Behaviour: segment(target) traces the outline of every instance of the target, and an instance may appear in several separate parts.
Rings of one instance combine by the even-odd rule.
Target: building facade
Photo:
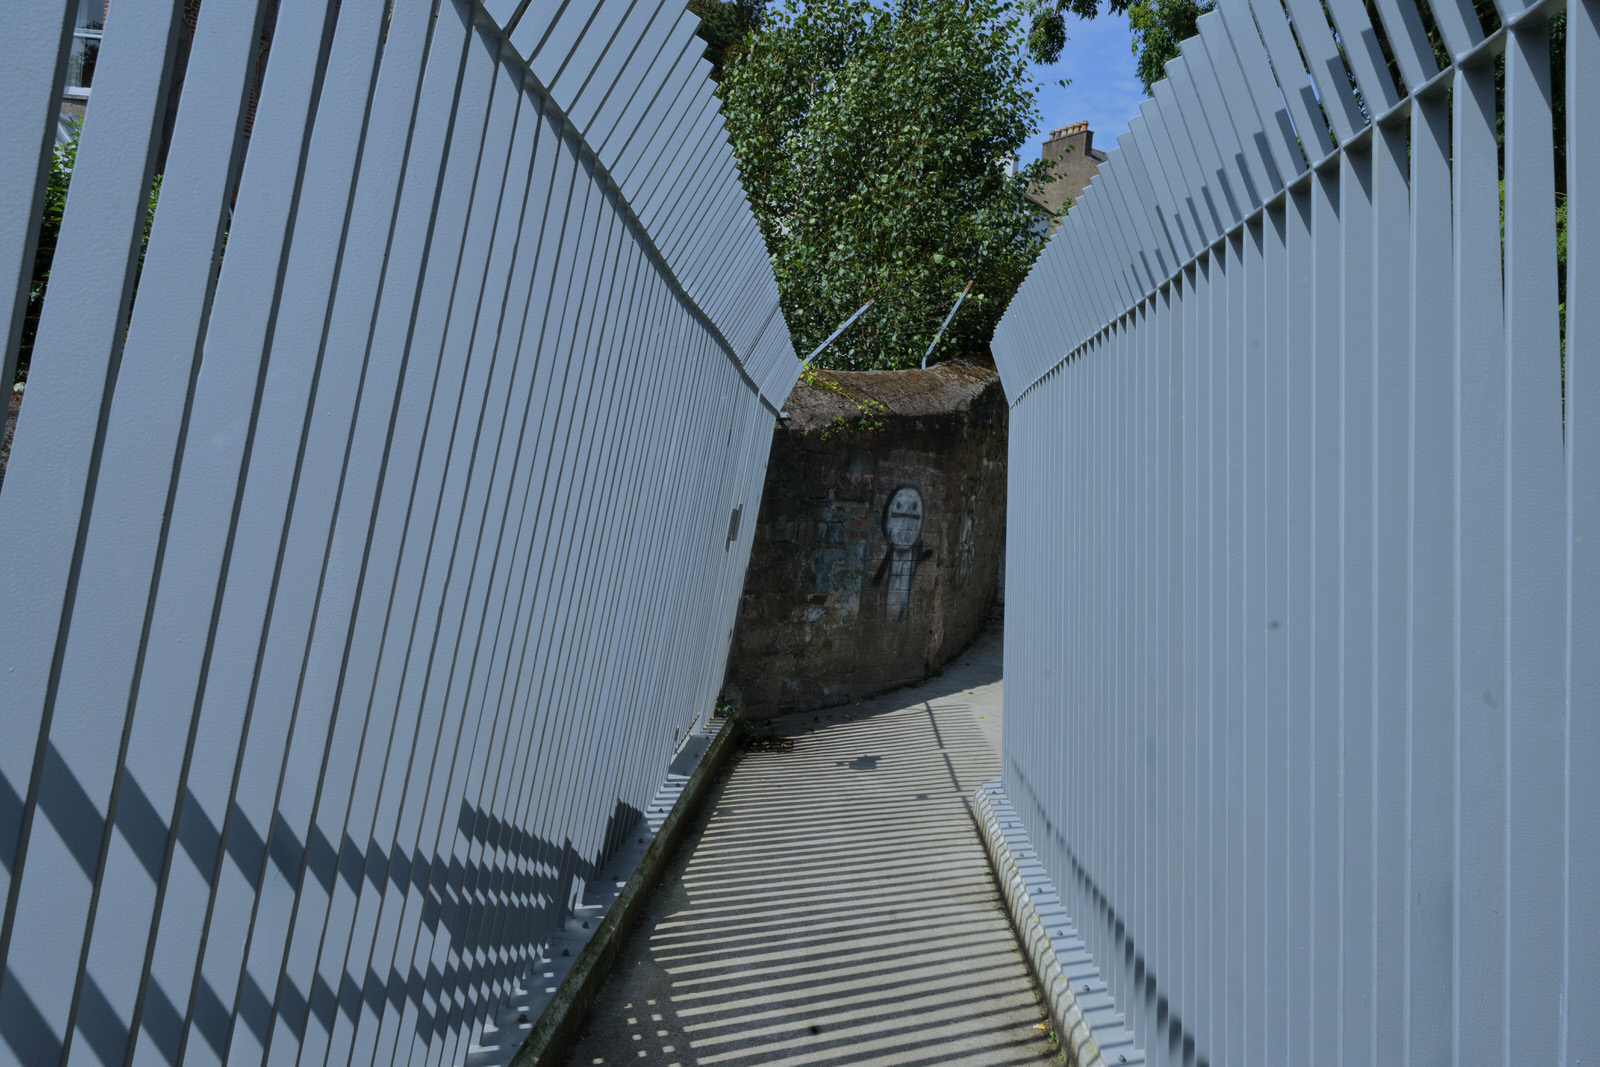
[[[1098,166],[1108,157],[1093,147],[1093,133],[1086,122],[1079,122],[1053,130],[1041,149],[1041,159],[1049,161],[1053,181],[1030,188],[1030,196],[1053,215],[1058,215],[1071,201],[1076,199],[1097,173]]]

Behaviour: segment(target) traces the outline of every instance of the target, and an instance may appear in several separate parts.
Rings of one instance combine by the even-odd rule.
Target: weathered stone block
[[[775,433],[728,675],[726,694],[748,715],[759,716],[831,706],[920,679],[961,651],[981,628],[993,604],[1004,533],[1007,405],[993,366],[961,359],[922,371],[821,373],[819,382],[797,384]]]

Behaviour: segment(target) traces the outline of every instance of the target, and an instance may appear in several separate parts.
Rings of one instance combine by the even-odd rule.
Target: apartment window
[[[81,98],[88,97],[102,37],[106,0],[79,0],[67,70],[65,96]]]

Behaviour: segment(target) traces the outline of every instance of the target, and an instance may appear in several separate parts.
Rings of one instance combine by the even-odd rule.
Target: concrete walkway
[[[974,790],[999,772],[1000,634],[985,635],[940,678],[847,708],[775,721],[778,733],[795,739],[790,752],[750,751],[732,762],[659,886],[597,1002],[569,1065],[997,1065],[1059,1062],[1054,1044],[1035,1026],[1046,1018],[1001,904],[967,805]]]

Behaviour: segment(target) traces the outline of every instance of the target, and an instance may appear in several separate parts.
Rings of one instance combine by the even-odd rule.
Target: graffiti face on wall
[[[902,486],[894,491],[885,507],[883,527],[888,546],[885,556],[874,578],[874,585],[880,584],[887,570],[889,579],[886,597],[886,614],[896,621],[905,621],[909,606],[911,589],[919,564],[933,554],[922,547],[922,533],[924,518],[924,500],[919,490],[910,486]]]
[[[923,522],[923,502],[920,492],[912,487],[900,487],[891,497],[886,508],[884,524],[885,534],[892,547],[899,549],[909,549],[920,539]]]

